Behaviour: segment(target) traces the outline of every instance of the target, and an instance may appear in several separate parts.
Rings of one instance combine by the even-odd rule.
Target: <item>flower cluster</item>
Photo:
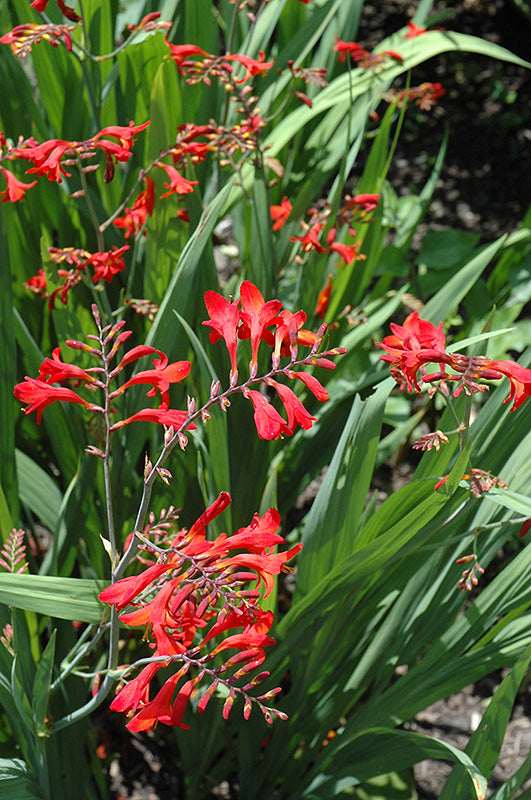
[[[80,282],[87,273],[87,268],[92,267],[92,281],[97,284],[101,281],[110,283],[115,275],[125,269],[123,255],[130,247],[126,245],[120,248],[114,247],[109,251],[91,253],[82,249],[69,247],[65,248],[49,247],[48,251],[51,263],[67,265],[69,269],[57,268],[57,275],[63,282],[49,294],[47,290],[47,279],[43,269],[39,269],[38,273],[26,281],[24,285],[29,290],[41,297],[47,299],[49,309],[53,310],[57,296],[65,306],[69,291]]]
[[[248,694],[270,674],[264,671],[252,676],[265,660],[264,648],[275,642],[268,634],[273,621],[273,614],[262,609],[258,603],[262,588],[266,597],[272,591],[275,577],[303,546],[298,545],[282,553],[273,552],[285,540],[277,534],[280,518],[276,509],[271,509],[260,518],[257,513],[250,524],[231,535],[222,532],[213,542],[206,539],[206,527],[230,504],[230,496],[224,491],[190,528],[177,531],[165,520],[163,546],[151,542],[151,525],[140,538],[146,554],[155,554],[156,558],[145,570],[138,575],[118,580],[99,595],[101,601],[115,606],[123,624],[143,627],[153,655],[140,663],[146,665],[134,679],[121,688],[110,706],[112,710],[124,712],[131,718],[127,726],[132,731],[148,730],[158,723],[184,728],[183,714],[191,697],[200,694],[198,712],[203,712],[216,690],[224,693],[223,717],[228,718],[238,694],[244,701],[243,714],[247,720],[255,703],[270,723],[274,716],[285,719],[285,714],[264,704],[281,690],[273,689],[257,697]],[[150,685],[160,670],[179,665],[178,670],[171,669],[161,688],[151,697]],[[236,651],[227,658],[226,651]],[[161,526],[154,526],[159,535]]]
[[[402,326],[391,323],[392,335],[386,336],[382,342],[377,344],[385,350],[385,354],[380,358],[390,364],[391,373],[400,386],[410,392],[421,392],[421,384],[439,384],[439,389],[448,396],[458,397],[463,392],[468,395],[487,390],[489,386],[483,382],[497,380],[507,376],[510,382],[510,393],[504,402],[513,402],[511,411],[516,410],[531,394],[531,371],[510,360],[495,360],[482,356],[467,356],[463,354],[446,352],[445,338],[441,323],[437,327],[428,321],[421,319],[416,311],[407,317]],[[438,364],[439,368],[436,372],[427,372],[426,368],[427,364]],[[454,387],[450,393],[449,384]]]
[[[258,289],[248,280],[241,285],[240,299],[230,302],[214,291],[205,293],[205,301],[209,317],[203,324],[211,328],[210,339],[213,343],[223,338],[228,350],[231,364],[229,388],[222,392],[219,381],[213,383],[210,398],[200,409],[194,399],[189,399],[187,411],[169,408],[169,385],[182,381],[190,372],[190,361],[170,362],[163,352],[147,345],[139,345],[126,352],[114,369],[111,362],[132,332],[123,330],[124,322],[101,327],[97,310],[93,307],[99,335],[88,337],[98,342],[99,348],[76,341],[66,341],[68,347],[86,352],[98,360],[98,366],[85,370],[62,361],[59,347],[41,366],[37,379],[28,377],[15,387],[15,396],[27,405],[25,413],[36,411],[39,424],[44,408],[57,400],[81,404],[94,413],[110,414],[116,409],[110,404],[132,386],[147,384],[151,386],[148,397],[161,396],[158,409],[144,408],[127,418],[114,422],[109,428],[110,433],[136,421],[151,421],[173,429],[173,434],[183,449],[186,444],[185,431],[194,429],[196,420],[207,421],[211,405],[220,405],[224,411],[230,406],[229,395],[239,392],[252,402],[259,438],[274,439],[284,435],[292,435],[297,427],[310,428],[315,420],[307,411],[298,396],[287,386],[278,382],[277,378],[297,379],[320,401],[328,400],[328,394],[316,377],[296,368],[303,366],[333,369],[336,365],[329,359],[346,351],[342,347],[318,353],[326,331],[326,326],[322,326],[317,334],[302,328],[307,316],[302,311],[291,313],[277,300],[265,301]],[[238,382],[237,355],[238,342],[250,338],[251,348],[250,377],[242,383]],[[144,356],[154,356],[154,368],[138,372],[115,389],[111,385],[128,366]],[[85,399],[67,386],[54,386],[74,380],[77,385],[103,391],[105,400],[102,406]],[[271,368],[258,377],[258,352],[262,341],[272,348]],[[287,421],[258,389],[251,387],[262,383],[276,392],[286,412]],[[298,346],[310,347],[310,353],[302,358],[298,357]],[[289,360],[285,365],[280,364],[283,356]]]
[[[32,138],[20,141],[16,147],[9,147],[6,153],[1,156],[2,160],[21,160],[29,162],[34,165],[26,170],[27,174],[35,173],[39,176],[45,176],[51,181],[62,183],[62,176],[71,177],[71,173],[67,172],[65,167],[92,158],[98,150],[104,151],[106,166],[104,179],[107,183],[114,177],[115,163],[128,161],[132,154],[132,145],[137,134],[145,129],[150,124],[149,121],[136,127],[132,121],[129,126],[107,126],[86,141],[71,141],[55,139],[48,140],[39,144]],[[95,166],[89,166],[82,169],[92,171]]]
[[[349,264],[355,261],[365,259],[365,255],[360,252],[362,240],[349,244],[339,240],[338,231],[341,227],[346,227],[350,238],[356,238],[355,224],[370,221],[370,215],[378,206],[380,198],[378,194],[363,193],[352,196],[348,194],[344,197],[343,204],[338,211],[333,224],[326,233],[326,244],[322,241],[321,234],[330,221],[331,205],[325,201],[320,208],[313,208],[308,211],[309,219],[301,221],[304,234],[290,237],[292,242],[299,242],[302,253],[316,252],[321,253],[336,252],[341,260],[334,265]],[[283,197],[280,204],[271,206],[270,212],[274,231],[280,230],[289,219],[292,209],[292,205],[287,197]],[[327,309],[332,290],[333,276],[329,275],[327,282],[317,301],[314,315],[323,317]],[[294,259],[299,263],[303,263],[301,255],[297,254]]]
[[[439,83],[424,82],[418,86],[398,91],[392,89],[388,90],[384,96],[385,101],[391,103],[396,103],[399,108],[405,103],[413,102],[422,110],[428,111],[436,105],[439,98],[443,96],[446,92]]]
[[[386,65],[386,60],[390,58],[400,63],[404,60],[396,50],[386,50],[376,53],[367,50],[354,42],[345,42],[337,38],[334,48],[338,53],[339,62],[345,62],[347,56],[353,60],[361,69],[370,69],[374,71]]]
[[[236,84],[240,84],[257,75],[264,76],[273,65],[273,61],[265,62],[265,53],[259,51],[259,59],[255,59],[243,54],[227,54],[223,56],[213,56],[195,45],[185,44],[175,45],[166,40],[172,57],[180,74],[186,77],[187,83],[194,84],[202,81],[209,86],[211,77],[216,77],[224,84],[231,88]],[[243,76],[234,77],[233,63],[244,68]]]
[[[18,57],[25,57],[32,51],[32,47],[43,40],[49,42],[53,47],[58,47],[62,39],[65,46],[69,52],[72,48],[72,40],[70,33],[75,30],[75,26],[66,24],[46,24],[40,25],[36,24],[26,23],[17,26],[11,31],[0,38],[0,43],[9,44],[14,55]]]

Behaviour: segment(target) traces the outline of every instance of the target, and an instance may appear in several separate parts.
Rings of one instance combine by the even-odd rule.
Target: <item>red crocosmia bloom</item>
[[[444,353],[445,347],[445,338],[442,328],[442,322],[436,327],[431,323],[420,318],[418,312],[413,312],[406,317],[402,327],[392,322],[390,326],[393,334],[384,338],[383,343],[378,343],[388,354],[380,357],[383,361],[392,362],[398,354],[406,350],[419,349],[439,350]]]
[[[375,210],[379,204],[380,194],[361,193],[352,197],[347,196],[347,199],[343,209],[359,208],[367,212]]]
[[[61,360],[61,347],[53,349],[52,358],[46,358],[39,368],[39,380],[43,380],[49,384],[58,383],[67,380],[83,381],[92,384],[96,382],[96,378],[79,367],[73,364],[66,363]]]
[[[315,308],[314,315],[323,319],[327,311],[333,286],[333,279],[332,274],[329,274],[326,285],[321,291],[318,297],[318,300]]]
[[[290,353],[290,348],[299,345],[313,347],[316,340],[316,335],[311,331],[301,328],[306,320],[306,314],[301,310],[295,313],[293,313],[286,309],[280,312],[275,320],[276,328],[274,336],[274,353],[275,359],[279,359],[281,354],[289,357]]]
[[[33,292],[39,296],[46,296],[47,281],[44,269],[40,268],[35,276],[33,276],[24,282],[24,287],[28,289]]]
[[[326,253],[331,252],[319,242],[319,235],[324,227],[324,223],[316,223],[310,228],[304,236],[298,236],[290,237],[290,241],[300,241],[302,246],[302,251],[307,252],[313,250],[320,253]]]
[[[207,525],[224,512],[227,507],[231,504],[231,495],[227,492],[221,492],[217,498],[194,523],[189,530],[189,535],[195,539],[204,540],[205,538]]]
[[[181,429],[188,416],[187,412],[179,410],[159,408],[161,409],[143,409],[126,419],[116,423],[110,428],[111,432],[135,421],[149,421],[169,427],[171,427],[176,431]],[[187,427],[188,430],[195,430],[196,426],[190,423]]]
[[[134,712],[142,703],[148,701],[149,691],[149,684],[157,672],[163,665],[160,663],[153,663],[147,665],[134,680],[130,681],[116,696],[110,705],[111,710],[120,711],[124,711],[129,710]]]
[[[212,58],[212,56],[197,46],[188,44],[178,45],[171,44],[167,39],[164,40],[170,49],[171,55],[177,66],[178,72],[182,75],[186,75],[186,61],[192,57],[198,55]]]
[[[77,15],[75,11],[64,3],[64,0],[57,0],[57,4],[62,14],[73,22],[81,22],[82,18]],[[49,0],[33,0],[30,6],[40,13],[44,13]]]
[[[270,209],[271,218],[274,222],[273,227],[274,231],[280,230],[285,224],[292,210],[292,205],[286,196],[284,196],[281,201],[281,205],[272,205]]]
[[[123,149],[130,151],[133,143],[138,133],[142,131],[150,125],[150,120],[140,125],[135,126],[134,122],[132,120],[128,126],[107,126],[97,133],[92,138],[96,141],[109,136],[116,138]]]
[[[118,610],[122,610],[127,606],[146,588],[171,568],[168,564],[158,563],[149,567],[139,575],[124,578],[105,588],[98,596],[101,601],[111,605],[115,605]]]
[[[283,306],[279,300],[271,300],[266,302],[257,287],[249,281],[243,281],[240,292],[242,310],[241,315],[243,325],[238,332],[239,338],[251,338],[252,357],[251,364],[256,366],[259,345],[266,332],[267,327],[274,324],[276,316]]]
[[[259,51],[259,59],[257,60],[241,54],[228,55],[223,58],[227,60],[235,61],[245,67],[245,74],[243,78],[235,82],[239,84],[246,81],[247,79],[256,75],[264,76],[273,65],[275,61],[265,62],[265,54],[263,51]]]
[[[160,351],[157,351],[160,357],[159,359],[154,359],[154,369],[142,371],[136,374],[129,380],[118,390],[120,394],[127,390],[130,386],[142,384],[151,384],[152,388],[148,391],[147,396],[152,397],[156,395],[157,389],[161,393],[161,408],[167,409],[169,405],[169,388],[171,384],[179,382],[188,376],[191,366],[190,361],[180,361],[169,364],[167,356]]]
[[[427,33],[427,29],[417,26],[413,21],[409,20],[407,23],[408,29],[408,33],[404,34],[404,38],[411,39],[423,34]]]
[[[129,364],[145,356],[148,356],[156,353],[162,355],[156,348],[146,345],[138,345],[126,351],[115,371],[117,373]]]
[[[338,242],[329,243],[330,250],[339,254],[341,260],[334,266],[339,266],[343,261],[345,264],[349,264],[356,260],[364,260],[365,256],[358,251],[361,244],[361,241],[359,241],[353,245],[348,245]]]
[[[186,704],[181,702],[182,710],[180,714],[176,716],[175,722],[172,721],[172,710],[173,712],[172,700],[175,690],[176,685],[181,677],[178,673],[168,679],[152,701],[146,703],[125,726],[130,730],[136,732],[154,728],[158,722],[175,727],[189,728],[181,724],[182,717]],[[186,685],[186,703],[191,693],[193,686],[192,682],[188,681]],[[185,689],[183,688],[180,693]]]
[[[22,199],[26,191],[34,186],[38,181],[34,181],[28,185],[18,180],[12,172],[0,166],[0,172],[4,178],[7,185],[6,189],[0,192],[0,196],[2,196],[2,203],[11,202],[16,202]]]
[[[125,239],[137,233],[144,227],[148,216],[152,216],[155,201],[154,182],[151,178],[145,177],[146,188],[142,191],[134,201],[132,209],[125,208],[124,216],[116,218],[113,223],[117,227],[125,230]],[[144,230],[142,235],[147,236],[146,231]]]
[[[62,182],[62,174],[68,177],[72,176],[61,166],[61,160],[68,151],[72,149],[75,143],[68,141],[54,139],[35,146],[15,148],[13,154],[18,158],[31,161],[35,166],[27,170],[27,174],[31,173],[35,173],[39,175],[46,175],[50,181]]]
[[[94,270],[93,281],[96,283],[101,280],[110,283],[115,275],[125,269],[125,265],[122,254],[129,249],[129,245],[125,245],[121,248],[113,247],[113,251],[99,252],[91,254],[89,259],[86,260],[86,265],[91,264]]]
[[[208,327],[212,328],[209,335],[211,343],[216,343],[219,339],[223,338],[227,347],[231,363],[231,373],[235,374],[237,367],[237,352],[238,330],[240,323],[239,299],[232,302],[227,301],[223,296],[210,290],[205,293],[204,299],[207,310],[210,319],[201,323]]]
[[[254,409],[254,420],[256,425],[259,438],[266,440],[276,439],[280,437],[284,434],[291,436],[292,432],[286,422],[274,407],[265,398],[259,391],[253,390],[246,390],[245,395],[252,402]]]
[[[328,401],[329,395],[327,391],[318,380],[318,379],[309,373],[289,371],[289,376],[291,379],[295,378],[301,381],[314,395],[319,401],[324,402]]]
[[[298,425],[305,430],[310,429],[317,418],[310,415],[298,397],[290,388],[271,379],[270,379],[267,384],[272,386],[277,392],[285,408],[287,415],[289,429],[293,432]]]
[[[230,566],[235,566],[249,568],[255,570],[259,576],[259,583],[263,583],[265,587],[265,596],[267,597],[273,589],[275,584],[273,576],[279,574],[284,567],[285,563],[293,558],[302,548],[302,543],[287,551],[275,554],[257,554],[243,553],[223,560],[220,565],[225,567]]]
[[[360,68],[367,69],[373,69],[384,64],[386,56],[402,63],[403,58],[397,51],[391,50],[387,50],[376,53],[372,53],[354,42],[347,42],[337,39],[334,48],[338,53],[339,61],[344,62],[347,55],[351,57],[353,61],[357,63]]]
[[[193,187],[198,184],[198,181],[190,181],[183,177],[177,169],[170,165],[166,165],[158,161],[155,165],[165,170],[171,182],[163,184],[169,191],[161,195],[161,199],[174,193],[181,194],[185,194],[193,191]]]
[[[504,402],[508,402],[513,401],[512,412],[522,405],[526,398],[531,396],[531,370],[523,367],[515,362],[507,360],[495,360],[485,359],[485,365],[486,369],[497,371],[509,379],[511,387],[510,393]]]
[[[56,401],[62,401],[82,404],[88,408],[97,408],[82,398],[70,389],[63,387],[55,387],[45,382],[42,378],[34,379],[26,376],[23,382],[16,385],[14,391],[15,397],[22,402],[29,404],[24,410],[26,415],[36,410],[37,414],[37,423],[40,424],[42,415],[44,408]]]

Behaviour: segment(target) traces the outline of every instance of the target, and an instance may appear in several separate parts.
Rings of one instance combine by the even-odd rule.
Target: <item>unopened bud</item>
[[[258,364],[256,363],[250,362],[249,367],[251,380],[253,380],[256,378],[258,370]]]
[[[200,413],[202,422],[205,423],[211,418],[211,416],[207,409],[202,409]]]
[[[177,433],[180,448],[184,451],[186,446],[188,443],[188,439],[184,433],[180,432]]]
[[[92,353],[93,354],[100,355],[100,351],[97,350],[86,343],[75,340],[66,340],[65,345],[73,349]]]
[[[238,382],[238,371],[236,370],[232,371],[231,369],[230,376],[230,388],[234,388],[237,386]]]
[[[105,458],[105,453],[100,449],[96,447],[93,446],[89,446],[85,448],[85,452],[86,452],[91,455],[94,455],[101,458]]]
[[[226,412],[227,410],[231,405],[230,400],[226,397],[222,397],[220,400],[220,406],[222,410]]]
[[[464,556],[456,560],[456,564],[460,564],[467,563],[476,558],[476,554],[471,554]]]
[[[168,469],[160,467],[156,467],[156,470],[158,474],[166,485],[170,485],[170,479],[172,478],[172,474],[171,473]]]
[[[195,399],[188,396],[187,399],[187,407],[188,415],[192,416],[196,412],[197,408],[197,407]]]
[[[211,399],[215,399],[219,395],[221,387],[220,380],[215,380],[217,381],[212,381],[211,386],[211,390],[210,397]]]
[[[97,326],[100,327],[101,325],[101,316],[98,308],[96,304],[92,304],[91,308],[93,317]]]
[[[146,452],[145,456],[144,477],[145,480],[147,480],[151,474],[153,469],[153,465],[148,456]]]

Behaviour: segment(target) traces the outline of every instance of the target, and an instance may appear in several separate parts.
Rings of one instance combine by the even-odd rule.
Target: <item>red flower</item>
[[[92,384],[96,382],[96,378],[79,367],[73,364],[66,363],[61,360],[61,348],[58,347],[53,350],[52,358],[46,358],[39,368],[39,376],[38,380],[42,380],[49,384],[58,383],[68,380],[83,381]]]
[[[6,181],[7,187],[0,194],[3,203],[8,202],[16,202],[22,199],[26,191],[34,186],[38,181],[34,181],[28,185],[18,180],[15,175],[5,168],[0,166],[0,172]]]
[[[237,334],[240,322],[239,301],[238,299],[231,303],[226,300],[223,296],[210,290],[205,293],[204,299],[209,316],[209,320],[203,322],[202,324],[212,329],[209,337],[212,344],[223,338],[229,353],[231,364],[231,372],[235,375],[237,368],[237,343],[238,339]]]
[[[284,196],[281,201],[281,205],[272,205],[270,209],[271,218],[274,222],[273,227],[274,231],[280,230],[285,224],[292,210],[292,205],[286,196]]]
[[[245,82],[249,77],[253,77],[256,75],[264,76],[273,65],[275,61],[265,62],[265,54],[263,51],[259,51],[259,59],[257,60],[241,54],[228,55],[223,58],[226,60],[230,60],[235,61],[245,67],[245,73],[243,78],[235,82],[239,84]]]
[[[61,160],[69,150],[75,146],[75,142],[53,139],[36,146],[14,148],[13,154],[15,157],[31,161],[35,166],[27,170],[27,173],[35,173],[39,175],[46,175],[50,181],[62,182],[62,174],[71,177],[61,165]]]
[[[292,379],[295,378],[301,381],[314,395],[319,401],[324,402],[328,400],[329,396],[328,392],[314,376],[308,373],[290,371],[288,376]]]
[[[408,39],[412,39],[420,35],[427,33],[427,29],[417,26],[413,21],[409,20],[407,23],[408,29],[408,33],[404,34],[404,38]]]
[[[73,391],[64,387],[54,387],[47,383],[41,378],[33,379],[26,376],[23,382],[16,385],[14,391],[15,397],[22,402],[28,404],[24,410],[26,415],[36,410],[37,414],[37,423],[40,424],[42,415],[44,408],[56,401],[61,401],[77,403],[81,404],[88,408],[94,409],[98,408],[83,399]]]
[[[179,361],[168,364],[168,359],[166,355],[160,351],[156,351],[160,357],[159,359],[154,359],[154,369],[142,371],[136,374],[121,387],[117,393],[121,394],[133,385],[146,384],[151,384],[152,388],[146,396],[151,397],[155,396],[157,391],[160,391],[161,397],[161,409],[167,409],[169,405],[169,388],[171,384],[179,382],[188,376],[191,365],[189,361]]]
[[[125,269],[125,264],[122,255],[129,248],[128,244],[119,249],[114,246],[112,251],[98,252],[91,255],[84,264],[91,264],[94,270],[93,281],[96,283],[101,280],[110,283],[115,275]]]
[[[280,312],[275,320],[276,328],[274,336],[274,355],[275,359],[279,359],[281,354],[288,356],[290,355],[290,349],[299,345],[311,347],[315,344],[316,336],[313,332],[302,328],[303,325],[306,320],[306,314],[301,310],[295,313],[289,311],[285,309]]]
[[[321,253],[327,253],[330,251],[320,243],[318,238],[321,231],[324,227],[324,223],[320,223],[314,224],[309,230],[306,223],[302,223],[304,228],[307,229],[307,233],[303,236],[298,236],[290,237],[290,241],[300,241],[302,245],[302,249],[305,253],[313,249],[314,251]]]
[[[249,281],[243,281],[240,292],[242,310],[241,317],[243,324],[238,333],[240,338],[251,338],[252,357],[251,364],[256,366],[259,345],[266,332],[267,327],[273,324],[278,313],[282,307],[282,302],[275,300],[265,301],[259,290]]]
[[[330,300],[333,284],[333,279],[331,274],[329,274],[326,285],[320,292],[314,313],[315,316],[318,316],[323,319],[327,311]]]
[[[301,401],[297,396],[290,388],[269,378],[268,384],[274,388],[282,401],[286,411],[288,419],[288,426],[293,433],[297,425],[306,430],[311,428],[316,418],[307,411]]]
[[[427,321],[420,318],[418,312],[412,312],[405,320],[402,326],[392,323],[390,325],[393,335],[386,336],[382,343],[376,343],[386,351],[387,355],[381,356],[381,359],[391,363],[405,351],[425,349],[445,351],[445,339],[441,322],[438,327]]]
[[[44,269],[40,268],[35,276],[33,276],[23,283],[25,287],[39,296],[46,296],[46,292],[47,282],[45,273]]]
[[[73,9],[65,4],[63,0],[56,0],[61,13],[73,22],[81,22],[82,18],[75,13]],[[30,6],[40,13],[44,13],[49,0],[33,0]]]
[[[521,406],[527,397],[531,397],[531,370],[523,367],[515,362],[507,360],[494,360],[486,359],[486,367],[497,371],[509,379],[511,387],[509,396],[506,398],[505,403],[513,401],[512,412]]]
[[[329,243],[330,250],[339,253],[341,260],[334,266],[339,266],[342,261],[347,264],[351,263],[355,260],[361,260],[366,259],[364,255],[358,252],[361,245],[361,240],[353,245],[349,245],[338,242]]]
[[[183,177],[177,169],[170,165],[166,165],[160,162],[156,162],[156,166],[160,167],[166,171],[171,182],[163,185],[170,190],[161,196],[161,199],[174,193],[181,194],[185,194],[193,191],[193,186],[198,184],[198,181],[190,181]]]
[[[365,212],[369,212],[374,210],[378,207],[380,196],[379,194],[362,193],[351,197],[347,195],[345,205],[342,207],[345,209],[358,208]]]
[[[276,439],[280,437],[284,434],[291,436],[293,432],[278,412],[265,398],[259,391],[246,389],[245,396],[252,401],[254,409],[254,418],[259,438],[266,440]]]
[[[154,188],[154,182],[150,177],[145,177],[146,188],[142,191],[134,201],[132,209],[125,208],[124,216],[116,218],[113,223],[117,227],[125,230],[125,238],[129,238],[133,234],[138,233],[144,226],[148,216],[151,216],[153,212],[155,199]],[[142,235],[146,236],[146,231],[144,230]]]
[[[97,133],[92,137],[95,142],[102,138],[110,136],[117,139],[121,148],[129,152],[132,148],[132,145],[138,133],[144,130],[150,124],[150,120],[136,127],[133,121],[131,121],[128,126],[107,126]]]
[[[339,61],[344,62],[347,55],[360,66],[359,67],[365,69],[373,69],[385,63],[385,58],[389,57],[402,63],[403,59],[399,53],[393,50],[387,50],[376,53],[372,53],[365,49],[355,42],[345,42],[336,38],[335,48],[339,55]]]
[[[187,59],[190,59],[192,56],[199,55],[207,57],[213,57],[197,46],[187,44],[181,45],[176,45],[172,44],[166,39],[165,41],[171,52],[171,55],[177,66],[178,72],[182,75],[186,74],[185,68]]]

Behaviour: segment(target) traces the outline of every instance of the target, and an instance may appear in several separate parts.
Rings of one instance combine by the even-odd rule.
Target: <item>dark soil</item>
[[[450,53],[425,62],[413,71],[412,86],[427,81],[440,82],[447,92],[431,112],[407,113],[405,128],[389,176],[391,183],[399,195],[419,190],[428,178],[447,124],[450,132],[446,159],[426,221],[431,229],[459,228],[479,232],[486,242],[518,227],[529,207],[531,200],[531,72],[522,67],[476,55]],[[504,47],[526,60],[531,58],[531,22],[508,0],[463,0],[455,3],[436,3],[437,24],[447,29],[480,36]],[[360,43],[370,49],[409,19],[418,4],[405,0],[365,4],[358,36]]]

